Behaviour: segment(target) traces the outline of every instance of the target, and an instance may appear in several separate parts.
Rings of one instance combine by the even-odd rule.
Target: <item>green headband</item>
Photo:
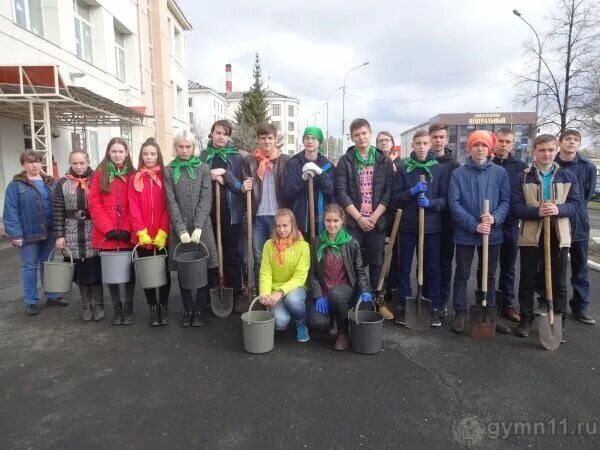
[[[319,142],[319,153],[324,154],[325,154],[325,149],[323,145],[324,139],[324,137],[321,129],[317,127],[313,126],[311,127],[306,127],[304,131],[303,136],[313,136],[317,138]]]

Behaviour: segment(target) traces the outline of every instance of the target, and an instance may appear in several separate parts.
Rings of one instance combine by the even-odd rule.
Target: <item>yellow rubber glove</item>
[[[168,233],[161,229],[159,229],[153,243],[159,250],[163,250],[165,248],[168,235]]]
[[[142,230],[137,232],[138,239],[140,245],[152,245],[152,240],[149,235],[147,230],[146,228]]]

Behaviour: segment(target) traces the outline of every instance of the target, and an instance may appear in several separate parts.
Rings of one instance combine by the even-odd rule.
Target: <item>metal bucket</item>
[[[129,250],[117,250],[115,251],[100,251],[102,279],[103,283],[108,284],[123,284],[129,282],[131,278],[131,263],[132,252]]]
[[[244,348],[246,352],[257,354],[262,353],[266,353],[270,351],[274,348],[275,324],[275,316],[273,312],[260,310],[252,311],[252,307],[261,297],[256,297],[252,302],[247,312],[244,313],[240,316],[243,324],[243,336]]]
[[[176,262],[179,275],[179,282],[181,287],[185,289],[198,289],[207,285],[207,266],[209,254],[208,249],[204,243],[196,244],[196,251],[177,254],[178,249],[183,243],[177,244],[173,253],[173,256]],[[204,251],[198,251],[198,245],[202,245]]]
[[[66,250],[70,259],[70,262],[58,261],[53,261],[52,259],[56,249],[53,249],[48,256],[48,260],[43,262],[44,272],[44,278],[43,287],[46,293],[66,293],[71,290],[74,274],[74,265],[71,251],[65,247],[64,250]]]
[[[145,257],[137,257],[136,250],[138,248],[139,244],[134,247],[131,257],[136,271],[136,277],[139,284],[142,289],[151,289],[160,287],[167,284],[166,260],[167,254],[156,254],[156,249],[154,249],[154,255]]]
[[[359,300],[354,309],[348,313],[349,325],[349,335],[352,348],[355,352],[366,354],[372,354],[380,352],[382,348],[383,323],[384,321],[383,316],[376,311],[375,305],[372,301],[373,307],[373,311],[358,311],[358,306],[360,302]]]

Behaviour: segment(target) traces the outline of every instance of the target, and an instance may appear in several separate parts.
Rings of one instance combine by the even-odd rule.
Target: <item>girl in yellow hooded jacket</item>
[[[285,330],[292,316],[296,320],[297,336],[297,342],[307,342],[310,338],[306,322],[307,317],[306,302],[307,293],[305,287],[310,265],[310,252],[308,243],[304,241],[298,229],[293,212],[288,209],[279,209],[275,214],[275,228],[271,238],[264,245],[260,269],[259,288],[260,302],[271,310],[275,316],[275,325],[277,330]]]

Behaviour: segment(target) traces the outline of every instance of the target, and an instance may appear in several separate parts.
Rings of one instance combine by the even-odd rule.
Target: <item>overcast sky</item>
[[[202,2],[195,0],[177,0],[194,29],[187,37],[188,74],[192,80],[224,92],[226,63],[233,64],[233,90],[245,90],[251,85],[254,54],[259,52],[265,81],[275,91],[300,99],[300,128],[312,123],[318,110],[317,123],[325,131],[326,118],[324,102],[329,102],[329,135],[341,135],[342,95],[340,88],[349,69],[365,61],[371,64],[351,72],[346,84],[346,125],[355,117],[367,117],[375,130],[387,129],[395,135],[440,113],[465,112],[534,111],[534,106],[524,107],[515,102],[512,73],[531,63],[524,56],[524,43],[534,37],[531,29],[511,12],[516,8],[541,34],[545,29],[554,0],[419,0],[415,1],[395,0],[307,0],[299,1],[277,0],[237,0]]]

